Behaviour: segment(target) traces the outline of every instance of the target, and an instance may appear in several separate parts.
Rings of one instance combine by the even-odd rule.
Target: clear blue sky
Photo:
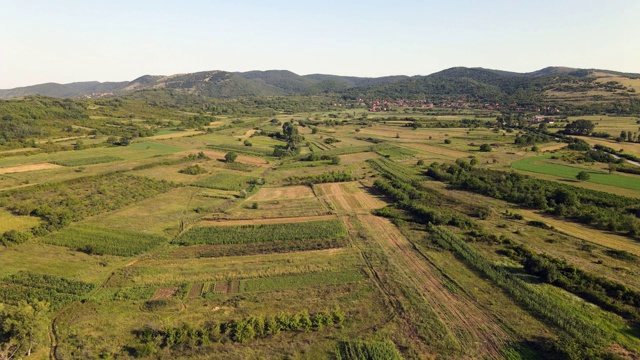
[[[320,73],[361,76],[404,75],[428,74],[454,66],[483,67],[514,71],[532,71],[548,66],[564,66],[640,72],[640,0],[575,0],[395,1],[340,1],[238,0],[234,1],[92,0],[0,0],[0,89],[46,82],[101,81],[125,81],[147,74],[162,75],[209,70],[245,71],[252,70],[285,69],[301,74]]]

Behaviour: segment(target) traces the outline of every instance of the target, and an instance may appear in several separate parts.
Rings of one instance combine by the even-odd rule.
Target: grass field
[[[199,180],[193,184],[195,186],[207,188],[226,190],[237,191],[245,189],[248,185],[248,183],[252,178],[231,173],[220,172],[210,176]]]
[[[240,283],[240,292],[270,291],[315,286],[355,282],[365,279],[361,271],[355,270],[351,271],[315,273],[296,275],[272,277],[261,279],[254,279],[242,280]]]
[[[15,215],[8,211],[0,208],[0,234],[10,230],[25,231],[30,229],[40,224],[40,219],[30,216],[19,216]]]
[[[546,160],[550,159],[551,155],[544,155],[546,156],[528,158],[513,162],[511,166],[515,169],[520,170],[551,175],[566,179],[575,180],[578,173],[586,169],[558,164]],[[631,175],[629,176],[614,174],[609,174],[598,171],[591,171],[587,170],[590,176],[589,182],[634,190],[640,190],[640,177]]]

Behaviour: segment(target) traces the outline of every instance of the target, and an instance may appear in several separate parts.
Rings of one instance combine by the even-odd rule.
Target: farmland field
[[[551,133],[565,127],[563,116],[543,134],[527,112],[509,125],[498,110],[420,103],[373,112],[357,101],[319,97],[254,99],[182,100],[183,93],[156,89],[133,96],[82,100],[82,117],[47,122],[47,135],[35,140],[0,144],[0,312],[41,306],[37,358],[55,359],[371,359],[374,353],[389,359],[638,359],[640,342],[636,329],[640,316],[640,176],[608,170],[611,159],[568,147],[572,136]],[[594,130],[613,133],[636,128],[634,114],[568,116],[569,121],[586,119],[597,123]],[[640,155],[637,144],[582,136],[583,140]],[[4,328],[0,325],[0,360],[4,350]],[[586,170],[591,179],[579,182],[575,175]]]
[[[544,155],[546,156],[529,158],[517,161],[511,165],[514,169],[550,175],[556,176],[561,178],[574,180],[579,172],[585,170],[580,168],[557,164],[545,160],[549,159],[551,155]],[[588,171],[590,176],[589,182],[634,190],[640,190],[640,177],[634,176],[629,176],[614,174],[609,174],[598,171]]]

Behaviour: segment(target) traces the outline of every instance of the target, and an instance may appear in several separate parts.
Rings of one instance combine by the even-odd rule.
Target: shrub
[[[238,154],[234,152],[229,152],[225,155],[225,159],[227,163],[234,163],[238,156]]]

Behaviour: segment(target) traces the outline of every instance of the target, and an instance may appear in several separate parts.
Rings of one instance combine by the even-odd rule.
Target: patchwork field
[[[304,105],[282,99],[199,101],[179,109],[160,105],[168,99],[112,101],[90,99],[80,120],[54,120],[48,131],[55,135],[22,149],[0,149],[0,304],[0,311],[19,309],[21,301],[44,300],[50,307],[38,316],[38,356],[53,359],[428,359],[636,359],[640,351],[636,325],[640,317],[640,237],[640,176],[607,172],[608,164],[579,160],[585,153],[566,148],[567,142],[540,135],[534,127],[508,127],[497,119],[498,112],[468,108],[397,108],[375,114],[356,102],[344,108],[310,97]],[[585,116],[602,131],[632,130],[634,116]],[[586,141],[638,154],[637,145],[581,136]],[[579,183],[574,176],[585,169],[592,178]],[[515,139],[530,135],[530,145],[515,144]],[[0,360],[6,350],[0,325]]]

